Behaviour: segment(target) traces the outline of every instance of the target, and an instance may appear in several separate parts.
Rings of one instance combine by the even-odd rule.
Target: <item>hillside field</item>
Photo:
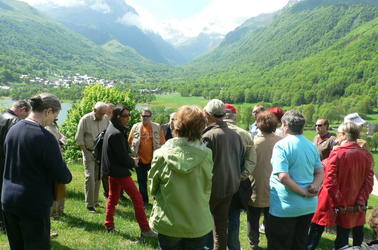
[[[57,238],[52,239],[52,249],[57,250],[82,249],[89,250],[96,249],[113,250],[117,249],[144,250],[158,249],[157,240],[139,240],[139,228],[134,218],[133,208],[131,203],[122,201],[118,204],[115,219],[116,227],[122,231],[118,234],[110,234],[106,233],[103,224],[105,217],[105,208],[99,208],[97,213],[93,214],[86,211],[84,200],[83,186],[84,180],[84,173],[82,165],[78,164],[71,164],[69,167],[73,175],[73,182],[67,185],[68,195],[68,199],[66,200],[65,215],[58,220],[52,220],[51,232],[56,232],[59,234]],[[241,228],[240,233],[241,247],[244,249],[249,249],[249,245],[247,237],[246,215],[244,212],[241,217]],[[318,249],[325,250],[332,249],[335,235],[324,233]],[[2,234],[0,236],[0,249],[9,249],[6,236]],[[378,197],[372,195],[368,203],[374,206],[378,206]],[[265,235],[260,235],[262,249],[266,249],[266,240]],[[102,189],[100,193],[101,206],[105,206],[105,201],[102,196]],[[366,227],[366,232],[365,237],[370,237],[371,231]],[[149,216],[151,212],[151,208],[147,208],[147,215]],[[132,177],[136,182],[136,175]]]

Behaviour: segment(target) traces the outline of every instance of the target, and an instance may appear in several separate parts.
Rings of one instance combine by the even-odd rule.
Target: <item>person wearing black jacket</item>
[[[4,149],[3,145],[7,134],[10,128],[18,122],[18,121],[27,117],[31,109],[30,105],[27,101],[23,100],[19,100],[14,103],[11,108],[3,112],[0,116],[0,202],[1,204],[1,193],[3,180],[4,164],[5,160]],[[0,232],[5,231],[5,227],[4,222],[2,209],[0,204]]]
[[[102,172],[109,176],[109,196],[107,201],[106,212],[105,227],[109,233],[117,232],[114,225],[114,220],[115,208],[119,201],[121,190],[124,190],[130,197],[133,203],[136,219],[140,228],[142,237],[156,237],[156,234],[150,229],[144,209],[142,197],[134,182],[131,177],[131,170],[137,166],[137,159],[133,159],[129,154],[127,139],[127,134],[126,127],[129,122],[130,112],[124,105],[118,105],[114,108],[112,117],[104,136],[101,161]]]
[[[57,116],[61,108],[60,102],[57,97],[51,94],[41,94],[32,98],[30,102],[32,110],[26,119],[18,122],[10,129],[6,137],[4,145],[5,155],[5,163],[3,185],[1,201],[4,213],[6,229],[10,247],[12,249],[37,249],[42,250],[51,248],[50,243],[50,210],[53,200],[53,183],[59,183],[66,184],[70,182],[72,178],[71,174],[62,158],[58,143],[54,136],[43,127],[51,124]]]

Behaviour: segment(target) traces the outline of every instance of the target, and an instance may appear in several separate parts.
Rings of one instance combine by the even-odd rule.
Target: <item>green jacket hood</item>
[[[208,154],[209,149],[199,140],[193,141],[189,141],[185,138],[176,137],[167,141],[160,150],[161,154],[166,162],[168,167],[173,171],[183,174],[187,174],[191,172],[195,167],[199,166],[202,161],[204,161]]]

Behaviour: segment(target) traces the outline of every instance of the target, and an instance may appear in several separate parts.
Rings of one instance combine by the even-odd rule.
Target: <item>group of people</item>
[[[105,229],[110,233],[118,232],[114,220],[115,209],[124,192],[130,197],[141,232],[141,237],[158,237],[160,249],[240,249],[239,232],[241,210],[247,211],[248,239],[252,249],[259,249],[259,231],[265,230],[269,249],[275,250],[284,249],[316,249],[325,227],[336,226],[335,249],[343,249],[348,246],[349,231],[353,233],[353,246],[362,245],[367,201],[373,185],[373,158],[359,138],[360,128],[358,122],[360,118],[353,116],[338,127],[337,134],[328,133],[329,125],[327,119],[318,119],[315,125],[317,135],[312,143],[303,136],[305,120],[302,114],[296,110],[285,111],[278,107],[267,109],[257,104],[252,111],[255,121],[248,131],[236,126],[237,111],[234,106],[213,98],[202,110],[196,106],[183,106],[170,116],[169,123],[162,125],[152,122],[152,112],[148,109],[141,110],[141,120],[129,129],[130,111],[128,107],[101,102],[94,104],[93,111],[80,118],[75,139],[81,150],[85,172],[85,204],[88,212],[95,213],[99,205],[99,191],[102,181],[106,200]],[[41,94],[28,101],[19,101],[0,116],[0,139],[4,141],[1,145],[0,156],[3,175],[2,206],[5,226],[11,248],[50,249],[50,210],[57,193],[65,193],[64,184],[69,183],[72,177],[63,160],[59,143],[64,144],[64,139],[54,126],[54,121],[60,110],[59,100],[52,94]],[[149,223],[145,210],[151,200],[149,193],[154,200]],[[54,211],[62,211],[64,202],[53,205]],[[138,188],[131,177],[132,170],[136,171]],[[264,214],[263,224],[259,224],[261,214]]]

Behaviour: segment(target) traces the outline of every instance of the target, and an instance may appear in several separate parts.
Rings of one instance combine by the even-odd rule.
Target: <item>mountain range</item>
[[[297,105],[309,103],[321,103],[345,96],[369,95],[376,104],[378,73],[378,0],[305,0],[293,4],[274,14],[263,15],[252,18],[235,30],[229,33],[219,46],[211,52],[195,60],[187,65],[174,80],[187,95],[203,95],[207,97],[217,97],[230,102],[249,102],[264,101],[282,105]]]
[[[191,60],[216,45],[220,42],[219,35],[214,37],[201,34],[201,36],[176,47],[166,41],[158,34],[152,31],[141,28],[139,24],[139,15],[135,9],[123,0],[102,0],[94,6],[91,1],[84,1],[86,5],[81,5],[69,7],[60,7],[52,5],[37,5],[36,7],[47,15],[75,31],[81,34],[98,45],[102,45],[112,40],[116,40],[124,45],[135,49],[141,55],[156,62],[173,65],[182,64]]]
[[[150,60],[142,56],[134,49],[124,45],[115,40],[110,40],[100,46],[74,31],[61,24],[39,11],[22,2],[11,0],[0,0],[0,75],[5,75],[11,79],[15,79],[14,75],[25,74],[32,74],[42,76],[54,73],[77,72],[89,74],[100,77],[108,77],[122,79],[127,79],[152,78],[152,73],[165,72],[169,70],[168,66]]]
[[[110,8],[101,10],[88,6],[77,8],[57,8],[53,6],[38,7],[38,10],[22,2],[11,0],[0,0],[0,82],[15,81],[18,75],[28,73],[43,75],[55,73],[76,72],[148,84],[158,84],[163,87],[179,89],[184,95],[202,95],[208,98],[217,97],[229,102],[249,102],[264,101],[282,105],[295,105],[328,102],[341,97],[368,96],[377,104],[378,88],[378,0],[291,0],[286,7],[279,11],[251,18],[224,37],[217,34],[201,34],[196,38],[175,48],[157,34],[140,29],[137,25],[124,25],[125,17],[137,16],[136,11],[122,0],[106,0]],[[187,64],[180,66],[170,66],[183,63]]]

